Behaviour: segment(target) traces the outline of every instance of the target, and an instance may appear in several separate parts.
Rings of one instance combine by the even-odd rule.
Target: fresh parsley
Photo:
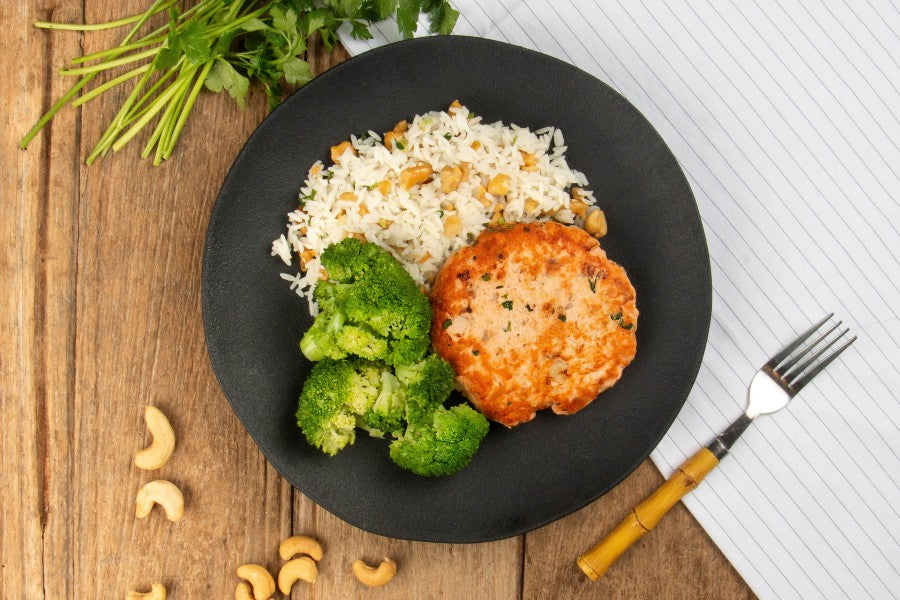
[[[482,280],[485,281],[489,281],[491,278],[491,274],[489,273],[484,273],[481,277]]]
[[[175,6],[178,0],[152,0],[148,8],[139,15],[106,23],[84,26],[43,22],[34,23],[38,28],[86,31],[131,25],[118,45],[72,59],[70,67],[61,70],[62,75],[78,76],[76,83],[33,125],[18,144],[24,149],[66,104],[78,106],[116,87],[128,84],[130,90],[116,95],[125,99],[85,161],[90,164],[110,151],[118,151],[148,126],[154,128],[141,154],[157,165],[170,157],[202,89],[227,93],[243,109],[252,82],[265,89],[271,109],[279,104],[286,86],[301,86],[313,78],[312,68],[304,58],[311,37],[317,35],[329,52],[338,42],[337,29],[348,22],[351,36],[360,39],[371,39],[370,25],[396,15],[399,32],[407,39],[415,33],[420,13],[428,14],[431,33],[450,34],[460,14],[445,0],[199,0],[181,12]],[[87,87],[97,76],[124,65],[129,70],[101,84]],[[168,10],[168,23],[142,34],[151,17]],[[402,151],[405,143],[396,143]]]
[[[513,301],[509,300],[508,300],[501,303],[502,307],[506,309],[511,311],[513,308]]]
[[[448,329],[452,324],[452,320],[450,319],[446,319],[443,323],[443,329]]]

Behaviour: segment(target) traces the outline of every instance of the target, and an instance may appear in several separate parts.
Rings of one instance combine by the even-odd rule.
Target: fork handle
[[[577,563],[590,579],[595,580],[602,576],[615,561],[633,544],[656,526],[663,516],[687,493],[694,489],[719,462],[719,458],[709,449],[704,447],[683,463],[666,482],[636,507],[621,523],[593,548],[578,558]]]

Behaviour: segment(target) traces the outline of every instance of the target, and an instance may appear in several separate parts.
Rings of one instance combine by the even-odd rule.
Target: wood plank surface
[[[123,598],[127,590],[164,582],[171,598],[232,598],[238,565],[254,561],[278,572],[278,541],[294,532],[315,535],[326,547],[317,584],[295,586],[293,599],[383,598],[399,599],[460,598],[487,600],[554,598],[753,598],[750,591],[682,505],[628,553],[603,581],[591,583],[576,569],[574,560],[663,479],[648,461],[609,494],[577,513],[524,536],[475,546],[398,541],[363,532],[329,514],[284,482],[262,457],[222,396],[206,357],[200,310],[200,267],[207,218],[224,175],[247,136],[266,114],[265,99],[257,89],[242,112],[224,95],[202,94],[172,160],[158,169],[138,157],[140,142],[87,168],[82,162],[123,97],[122,91],[104,95],[79,110],[66,108],[25,152],[15,147],[20,136],[69,84],[55,72],[70,56],[103,48],[117,39],[118,32],[74,33],[37,31],[29,25],[33,20],[100,21],[143,10],[144,0],[62,0],[3,4],[0,23],[8,33],[0,42],[0,97],[5,108],[0,157],[3,196],[0,223],[0,491],[4,499],[0,523],[0,598],[37,600]],[[148,403],[168,413],[179,440],[173,458],[158,472],[143,472],[132,466],[131,455],[149,442],[141,414]],[[134,518],[134,496],[142,484],[157,478],[171,479],[186,492],[186,517],[173,525],[157,510],[144,520]],[[349,567],[357,557],[376,562],[388,554],[401,565],[396,579],[387,587],[370,591],[355,581]],[[341,48],[330,54],[314,43],[307,55],[317,73],[348,57]]]

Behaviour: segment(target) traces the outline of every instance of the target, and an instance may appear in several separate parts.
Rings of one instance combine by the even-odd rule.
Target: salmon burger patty
[[[484,231],[471,245],[461,249],[447,261],[436,277],[431,296],[434,315],[431,335],[436,352],[454,367],[461,392],[488,418],[510,427],[533,419],[537,410],[549,407],[557,414],[572,414],[583,408],[618,380],[635,355],[638,311],[635,302],[635,292],[623,268],[607,258],[598,241],[579,228],[552,222],[521,223]]]

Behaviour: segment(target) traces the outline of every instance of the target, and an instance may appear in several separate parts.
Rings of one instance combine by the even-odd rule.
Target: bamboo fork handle
[[[577,564],[592,580],[596,580],[604,574],[609,568],[630,546],[656,526],[661,519],[685,494],[694,489],[711,470],[718,464],[719,460],[711,451],[704,447],[681,465],[666,482],[636,507],[621,523],[593,548],[578,558]]]

